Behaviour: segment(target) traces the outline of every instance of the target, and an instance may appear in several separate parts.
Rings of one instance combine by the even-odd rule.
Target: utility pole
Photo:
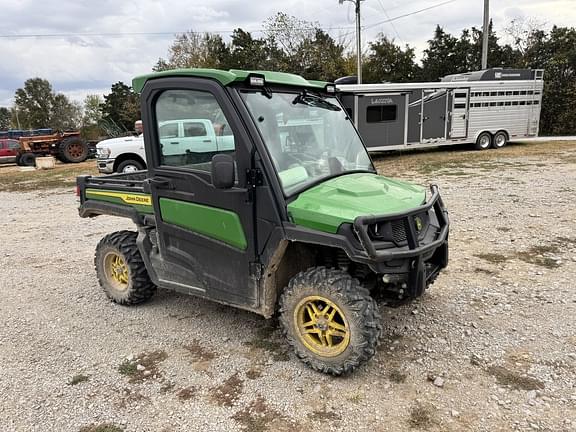
[[[18,113],[18,109],[15,105],[15,108],[14,106],[16,117],[18,129],[21,130],[21,126]]]
[[[481,66],[482,65],[481,69],[487,69],[488,46],[489,40],[489,0],[484,0],[484,7],[483,30],[482,54]]]
[[[339,4],[343,4],[346,1],[350,1],[355,4],[356,26],[356,33],[357,55],[357,83],[360,84],[362,83],[362,65],[361,32],[360,5],[363,0],[339,0]]]

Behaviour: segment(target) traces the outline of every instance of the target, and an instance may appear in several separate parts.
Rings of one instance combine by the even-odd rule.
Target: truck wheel
[[[35,166],[35,161],[36,157],[34,153],[28,152],[21,154],[18,161],[18,165],[23,166]]]
[[[494,135],[493,140],[493,148],[498,149],[502,148],[503,147],[507,144],[508,138],[506,132],[500,131]]]
[[[71,137],[65,139],[60,142],[58,150],[58,157],[62,162],[77,163],[82,162],[87,159],[89,152],[88,144],[78,137]]]
[[[369,291],[361,285],[359,281],[343,271],[317,267],[300,273],[292,278],[280,300],[280,321],[287,339],[301,360],[315,370],[334,375],[340,375],[351,371],[368,360],[375,354],[381,330],[380,320],[376,304],[370,296]]]
[[[142,163],[136,160],[128,160],[121,162],[118,166],[116,170],[119,173],[131,173],[144,169]]]
[[[478,150],[484,150],[489,149],[492,145],[492,135],[488,132],[482,132],[478,137],[475,144],[475,149]]]
[[[151,281],[136,243],[137,233],[130,231],[118,231],[104,237],[97,245],[94,262],[98,280],[105,293],[112,301],[124,305],[131,305],[141,303],[149,299],[154,294],[156,287]]]

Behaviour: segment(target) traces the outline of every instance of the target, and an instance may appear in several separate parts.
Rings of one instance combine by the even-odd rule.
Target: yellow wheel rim
[[[123,256],[115,252],[109,252],[104,258],[104,268],[108,281],[117,289],[122,291],[128,289],[129,275],[129,269]]]
[[[324,357],[335,357],[345,351],[349,344],[350,340],[350,332],[348,323],[341,309],[334,303],[326,298],[319,296],[308,296],[300,301],[294,311],[294,320],[296,327],[297,334],[304,345],[315,354]]]

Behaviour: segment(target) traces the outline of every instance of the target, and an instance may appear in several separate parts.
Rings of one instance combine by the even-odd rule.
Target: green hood
[[[357,216],[376,215],[385,215],[412,209],[422,204],[425,199],[425,189],[422,187],[376,175],[367,173],[358,173],[345,175],[331,179],[300,194],[298,198],[288,205],[288,212],[293,222],[298,225],[335,234],[342,223],[352,223]]]

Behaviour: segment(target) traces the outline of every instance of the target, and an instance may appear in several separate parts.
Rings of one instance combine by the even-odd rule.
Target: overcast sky
[[[14,92],[27,78],[40,77],[49,80],[56,91],[64,93],[73,99],[81,101],[86,94],[103,94],[109,91],[111,84],[121,80],[129,84],[133,76],[149,72],[160,56],[164,58],[175,33],[188,30],[221,32],[226,38],[234,28],[241,27],[259,37],[263,21],[277,12],[282,11],[308,21],[318,21],[334,38],[352,32],[354,24],[354,11],[351,1],[339,6],[338,0],[268,0],[264,3],[234,0],[129,0],[0,0],[2,23],[0,27],[0,106],[12,105]],[[482,25],[483,0],[459,0],[388,23],[373,26],[372,24],[441,3],[447,0],[365,0],[362,4],[362,25],[367,27],[363,32],[364,41],[368,41],[381,32],[403,44],[407,43],[421,51],[438,23],[450,32],[458,35],[463,28]],[[502,30],[511,19],[519,17],[536,17],[549,25],[572,26],[576,25],[576,0],[492,0],[491,13],[497,31]],[[136,35],[132,33],[158,33]],[[353,42],[354,33],[348,36]],[[125,33],[120,36],[109,33]]]

